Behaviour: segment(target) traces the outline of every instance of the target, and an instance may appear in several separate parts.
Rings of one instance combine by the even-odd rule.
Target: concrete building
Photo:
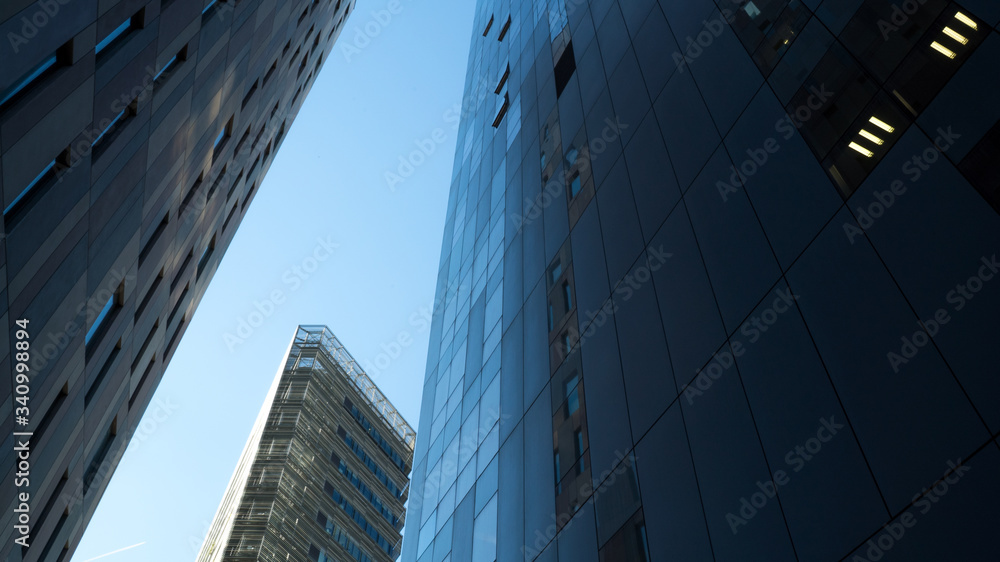
[[[262,408],[196,561],[201,562],[274,561],[311,562],[390,562],[398,558],[415,433],[326,326],[299,326]]]
[[[596,561],[993,560],[1000,499],[1000,379],[996,375],[996,320],[1000,312],[1000,173],[1000,106],[995,102],[1000,72],[1000,4],[992,0],[537,0],[478,0],[438,281],[439,308],[433,318],[402,561]]]
[[[0,3],[0,188],[3,212],[0,222],[0,327],[0,367],[10,375],[0,379],[0,425],[5,435],[0,456],[0,559],[11,561],[68,561],[204,292],[352,7],[353,1],[327,0],[278,2],[259,0],[11,0]],[[15,486],[14,431],[30,431],[30,482]],[[28,525],[16,531],[21,493],[28,494]],[[28,424],[14,426],[20,397],[28,396]],[[18,392],[17,364],[30,368],[27,393]],[[28,320],[25,336],[16,321]]]

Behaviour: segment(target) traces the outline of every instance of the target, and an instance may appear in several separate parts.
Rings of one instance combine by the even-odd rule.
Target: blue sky
[[[474,7],[471,0],[401,0],[402,11],[381,23],[373,13],[385,9],[391,0],[359,0],[342,35],[316,81],[206,293],[72,560],[81,562],[97,558],[103,562],[174,562],[194,559],[297,324],[328,324],[359,362],[384,368],[370,370],[378,386],[416,428],[429,332],[413,319],[432,305],[457,129],[452,110],[461,102]],[[385,175],[427,138],[435,149],[407,178],[390,189]],[[227,338],[256,310],[255,302],[271,314],[242,344]],[[377,356],[404,332],[414,340],[392,361]],[[311,275],[302,270],[322,242],[336,246]],[[379,33],[347,59],[341,45],[364,45],[358,34],[366,27]],[[275,290],[281,291],[281,302],[269,308],[266,302]]]

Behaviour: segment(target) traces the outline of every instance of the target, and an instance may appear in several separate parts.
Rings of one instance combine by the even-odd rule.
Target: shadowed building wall
[[[351,1],[183,0],[9,0],[0,4],[0,221],[0,368],[10,375],[0,378],[0,424],[6,436],[0,456],[0,506],[0,559],[15,561],[69,560],[192,315],[353,5]],[[30,423],[14,426],[16,345],[19,319],[29,320]],[[30,486],[15,489],[12,431],[32,431]],[[14,544],[15,493],[30,492],[30,548]]]
[[[997,102],[1000,5],[990,0],[752,0],[479,0],[437,283],[438,307],[433,318],[402,561],[718,561],[993,559],[1000,487],[1000,380],[996,376],[996,319],[1000,310],[1000,174],[1000,108]]]

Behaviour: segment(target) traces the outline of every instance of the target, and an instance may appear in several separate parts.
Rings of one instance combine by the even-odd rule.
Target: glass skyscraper
[[[537,0],[479,0],[437,284],[438,302],[432,325],[402,560],[408,562],[727,560],[992,560],[1000,499],[1000,380],[996,375],[996,319],[1000,310],[1000,201],[999,4],[992,0]]]

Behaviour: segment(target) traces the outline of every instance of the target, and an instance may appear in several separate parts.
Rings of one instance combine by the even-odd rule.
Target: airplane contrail
[[[144,545],[147,541],[143,541],[134,545],[122,548],[84,561],[85,562],[90,562],[115,554],[138,547]]]

